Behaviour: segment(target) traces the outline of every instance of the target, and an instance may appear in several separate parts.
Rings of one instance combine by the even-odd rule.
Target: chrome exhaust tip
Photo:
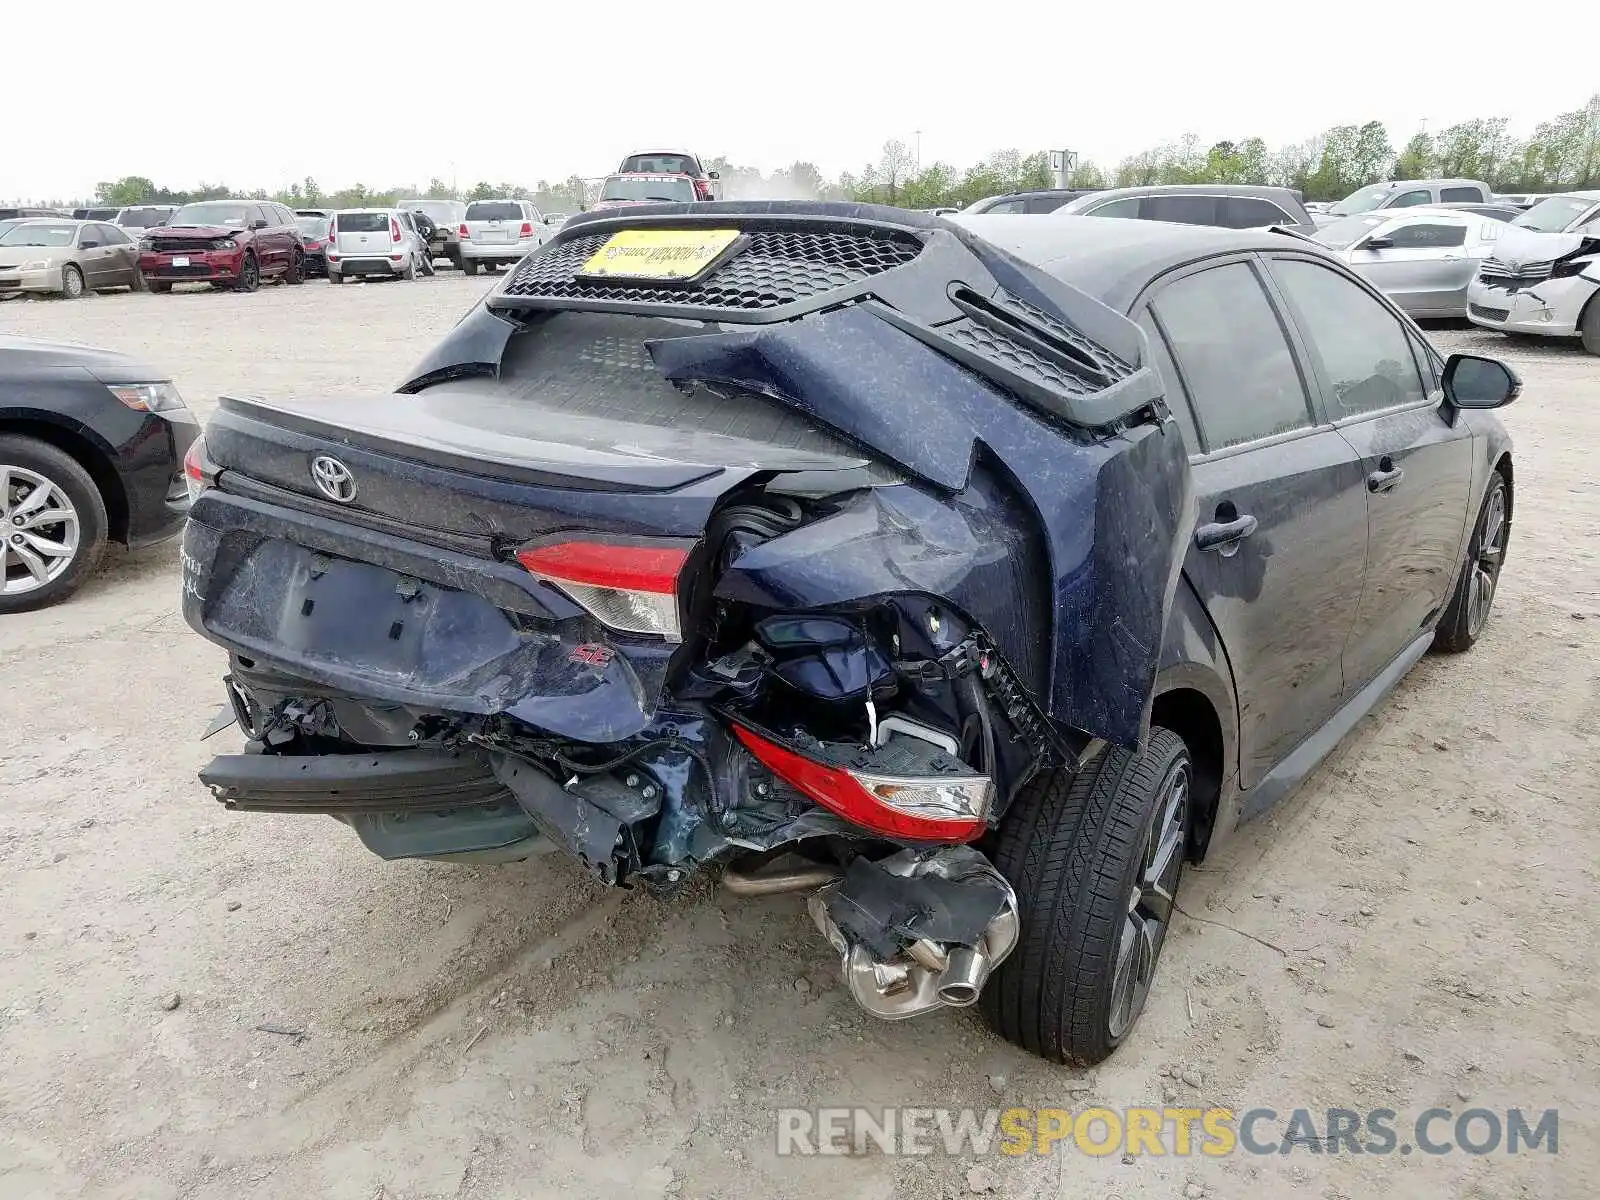
[[[946,969],[939,978],[936,993],[941,1002],[952,1007],[968,1007],[976,1002],[991,970],[987,956],[975,948],[958,946],[949,951]]]

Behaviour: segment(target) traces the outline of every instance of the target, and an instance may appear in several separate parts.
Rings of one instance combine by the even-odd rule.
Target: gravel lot
[[[225,813],[194,780],[197,767],[236,737],[196,740],[220,703],[224,656],[178,619],[176,544],[110,557],[105,573],[62,608],[5,619],[0,643],[0,1196],[107,1198],[665,1196],[960,1196],[993,1183],[997,1195],[1084,1197],[1589,1197],[1600,1174],[1600,990],[1594,923],[1600,862],[1600,361],[1577,352],[1446,328],[1439,344],[1501,352],[1525,374],[1526,394],[1506,415],[1517,441],[1517,521],[1495,617],[1482,643],[1463,659],[1428,658],[1295,796],[1186,881],[1174,939],[1138,1035],[1096,1073],[1056,1070],[1010,1049],[965,1013],[885,1025],[859,1014],[834,980],[836,963],[793,898],[741,901],[706,888],[671,904],[600,888],[559,858],[495,868],[382,863],[332,820]],[[772,1108],[792,1104],[1059,1106],[1161,1104],[1176,1104],[1397,1110],[1406,1121],[1426,1108],[1561,1109],[1559,1153],[1178,1158],[994,1157],[969,1181],[971,1162],[943,1157],[777,1158]],[[414,283],[266,288],[256,294],[123,295],[0,304],[0,331],[94,342],[165,364],[202,415],[224,390],[306,395],[386,388],[489,284],[447,274]],[[1165,1077],[1179,1063],[1200,1085]]]

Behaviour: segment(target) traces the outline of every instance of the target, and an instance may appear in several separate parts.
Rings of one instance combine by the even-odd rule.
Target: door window
[[[1260,198],[1244,196],[1230,196],[1219,199],[1217,225],[1235,229],[1258,228],[1277,224],[1296,224],[1295,219],[1271,202]]]
[[[1483,202],[1487,199],[1477,187],[1446,187],[1441,189],[1441,202],[1446,203],[1473,202]]]
[[[1192,400],[1206,451],[1215,450],[1311,426],[1312,419],[1307,394],[1284,330],[1252,266],[1241,262],[1215,267],[1179,279],[1162,290],[1151,307],[1169,338],[1172,352]]]
[[[119,246],[128,244],[129,240],[122,230],[115,226],[109,225],[98,225],[94,227],[96,237],[104,246]]]
[[[1392,242],[1395,249],[1432,249],[1463,246],[1467,234],[1465,224],[1418,223],[1399,225],[1383,236]]]
[[[1278,259],[1271,267],[1295,314],[1295,318],[1332,389],[1329,414],[1336,420],[1411,404],[1421,404],[1428,398],[1408,332],[1397,316],[1357,284],[1328,267],[1304,260]]]
[[[1030,214],[1043,214],[1053,212],[1067,202],[1071,197],[1059,196],[1042,196],[1029,198],[1025,202],[1025,211]]]
[[[1199,225],[1213,225],[1217,223],[1217,198],[1209,196],[1179,195],[1163,195],[1146,196],[1141,214],[1144,219]]]
[[[1404,193],[1395,198],[1387,207],[1396,208],[1422,206],[1432,203],[1431,193],[1425,188]]]

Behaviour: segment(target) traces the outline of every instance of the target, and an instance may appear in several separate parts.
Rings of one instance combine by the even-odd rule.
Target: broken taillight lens
[[[517,560],[534,575],[551,582],[608,628],[624,632],[656,635],[673,642],[681,640],[677,589],[678,577],[688,557],[688,549],[675,546],[644,546],[571,541],[519,550]]]
[[[919,841],[963,843],[982,835],[995,790],[989,776],[980,775],[891,776],[839,767],[813,760],[767,739],[742,726],[734,726],[738,738],[757,759],[793,787],[854,825],[895,838]]]

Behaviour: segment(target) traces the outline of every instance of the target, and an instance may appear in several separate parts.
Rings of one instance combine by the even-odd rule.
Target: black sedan
[[[709,870],[735,895],[800,893],[861,1008],[889,1020],[978,1003],[1000,1034],[1053,1061],[1099,1062],[1124,1040],[1147,1002],[1185,869],[1291,791],[1430,649],[1464,652],[1487,630],[1514,510],[1511,440],[1494,413],[1521,389],[1508,367],[1471,354],[1442,357],[1404,313],[1312,242],[1291,234],[1119,219],[928,216],[876,206],[754,201],[583,213],[491,289],[391,395],[223,399],[194,458],[198,494],[184,538],[182,606],[189,625],[232,653],[225,699],[252,752],[217,756],[200,777],[231,810],[334,814],[380,856],[507,861],[562,847],[605,883],[671,891]]]
[[[182,462],[198,431],[197,422],[166,374],[116,352],[24,339],[0,338],[0,614],[39,608],[66,598],[91,574],[109,539],[137,548],[179,533],[190,503]]]

